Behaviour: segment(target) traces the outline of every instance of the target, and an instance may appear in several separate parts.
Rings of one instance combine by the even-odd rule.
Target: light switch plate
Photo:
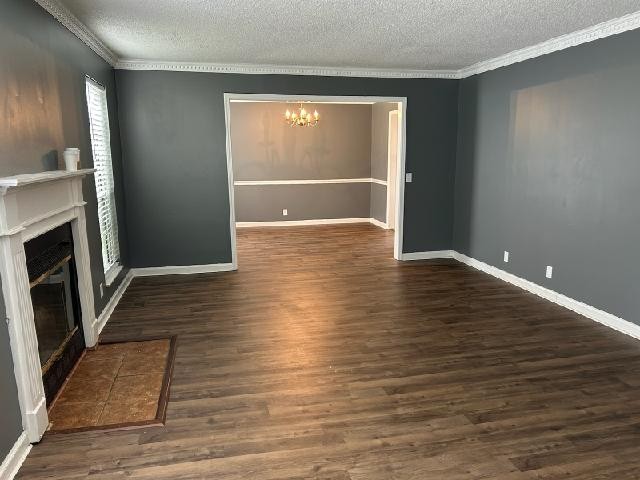
[[[411,183],[412,181],[412,173],[406,173],[406,183]]]

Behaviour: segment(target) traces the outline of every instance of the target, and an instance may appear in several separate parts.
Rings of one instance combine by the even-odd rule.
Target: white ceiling
[[[122,60],[130,59],[169,62],[209,62],[219,64],[331,67],[375,69],[455,70],[640,10],[640,0],[309,0],[58,0],[65,6]]]

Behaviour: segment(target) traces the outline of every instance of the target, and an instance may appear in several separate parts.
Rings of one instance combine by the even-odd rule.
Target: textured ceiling
[[[640,0],[294,0],[59,0],[122,59],[240,64],[391,69],[457,69],[640,10]]]

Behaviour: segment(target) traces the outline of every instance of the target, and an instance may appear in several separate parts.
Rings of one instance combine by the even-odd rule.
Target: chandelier
[[[297,112],[296,111],[292,112],[287,109],[285,115],[285,119],[286,123],[290,126],[313,127],[317,125],[320,119],[319,114],[316,109],[313,114],[309,112],[304,108],[302,103],[300,103],[300,106]]]

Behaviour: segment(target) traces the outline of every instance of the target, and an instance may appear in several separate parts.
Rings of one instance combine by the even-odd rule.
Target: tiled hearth
[[[163,422],[173,361],[174,343],[173,339],[160,339],[147,341],[101,344],[91,350],[87,350],[58,396],[49,412],[52,432],[64,432],[94,429],[129,428],[135,426],[159,424]]]

